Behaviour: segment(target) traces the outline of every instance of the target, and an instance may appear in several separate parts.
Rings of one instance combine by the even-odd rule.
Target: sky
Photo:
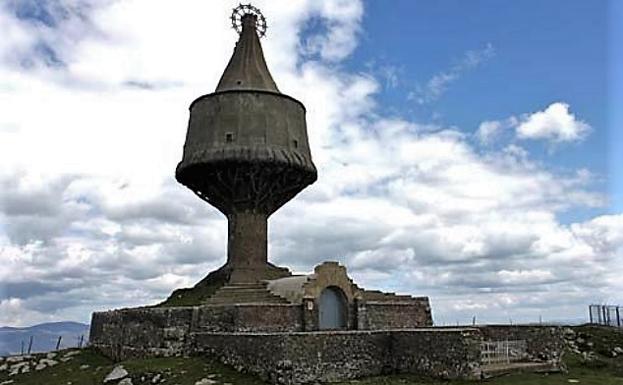
[[[305,103],[312,154],[320,179],[273,215],[269,223],[269,260],[299,273],[311,272],[321,261],[338,260],[361,287],[429,296],[437,325],[478,322],[581,322],[587,320],[587,306],[592,303],[623,304],[623,179],[618,165],[623,163],[623,114],[618,101],[623,100],[622,1],[555,0],[497,1],[327,0],[255,1],[266,17],[269,29],[262,41],[267,62],[279,89]],[[174,180],[174,169],[181,159],[190,102],[200,95],[213,92],[238,38],[228,23],[233,1],[95,0],[7,0],[0,7],[0,325],[22,326],[46,321],[69,320],[89,322],[91,312],[161,302],[175,288],[191,286],[226,261],[226,222],[223,216]]]

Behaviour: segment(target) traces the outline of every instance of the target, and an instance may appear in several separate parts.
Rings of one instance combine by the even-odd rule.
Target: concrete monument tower
[[[189,123],[183,157],[176,170],[177,180],[224,214],[228,220],[227,263],[220,270],[233,283],[250,282],[287,275],[286,269],[279,269],[267,262],[267,221],[269,216],[317,179],[317,171],[312,161],[306,127],[305,108],[301,102],[279,91],[267,67],[259,38],[264,35],[266,27],[265,20],[257,8],[250,5],[242,5],[235,9],[231,19],[240,36],[230,60],[214,92],[200,97],[191,103]]]

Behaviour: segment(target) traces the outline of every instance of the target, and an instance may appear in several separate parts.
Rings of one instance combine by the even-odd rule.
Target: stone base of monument
[[[106,355],[117,360],[157,356],[194,355],[208,356],[277,384],[293,384],[342,380],[392,373],[412,373],[442,378],[480,378],[504,369],[539,367],[559,368],[563,345],[560,329],[555,327],[523,326],[495,326],[464,328],[433,328],[429,299],[361,289],[349,278],[344,267],[334,262],[324,262],[308,275],[292,275],[284,269],[269,267],[266,274],[275,274],[257,282],[235,283],[227,280],[227,266],[214,272],[192,289],[176,292],[165,302],[157,306],[125,309],[93,313],[91,325],[90,343]]]
[[[343,381],[366,377],[393,374],[413,374],[443,379],[481,379],[517,371],[559,371],[562,367],[560,359],[564,348],[561,328],[548,326],[496,326],[461,328],[440,328],[436,327],[413,329],[299,332],[183,332],[177,327],[164,327],[156,335],[144,329],[145,323],[128,323],[107,341],[97,336],[92,344],[106,355],[118,359],[181,355],[205,356],[231,366],[240,371],[254,374],[270,383],[283,385]],[[506,350],[507,357],[494,363],[486,361],[483,356],[485,346],[494,342],[502,344],[509,341],[522,341],[526,344],[522,352]],[[494,336],[503,340],[488,340]]]
[[[431,308],[427,297],[416,297],[360,289],[348,276],[345,268],[335,262],[325,262],[315,268],[313,273],[308,275],[291,275],[288,270],[272,266],[264,268],[264,279],[248,282],[233,282],[227,265],[211,273],[193,288],[177,290],[164,302],[156,306],[124,309],[93,313],[91,325],[91,340],[111,345],[126,340],[135,342],[139,346],[167,349],[170,342],[175,351],[182,341],[178,338],[196,332],[305,332],[325,330],[369,330],[414,328],[432,325]]]

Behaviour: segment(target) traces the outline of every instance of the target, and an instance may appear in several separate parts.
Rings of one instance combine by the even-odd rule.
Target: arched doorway
[[[347,317],[348,313],[346,297],[340,288],[331,286],[324,289],[321,294],[319,300],[319,329],[323,330],[347,329]]]

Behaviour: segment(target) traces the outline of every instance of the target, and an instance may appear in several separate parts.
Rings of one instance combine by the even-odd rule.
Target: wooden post
[[[618,305],[616,308],[617,325],[619,327],[621,327],[621,321],[620,312],[620,308]]]
[[[28,347],[28,354],[30,355],[31,353],[33,341],[33,337],[31,334]]]
[[[59,349],[62,337],[63,336],[59,336],[57,342],[55,351],[56,350],[58,351]]]
[[[78,346],[78,348],[82,348],[83,340],[84,339],[84,335],[81,335],[80,338]]]
[[[21,354],[19,355],[24,355],[24,342],[22,339],[21,344]]]

